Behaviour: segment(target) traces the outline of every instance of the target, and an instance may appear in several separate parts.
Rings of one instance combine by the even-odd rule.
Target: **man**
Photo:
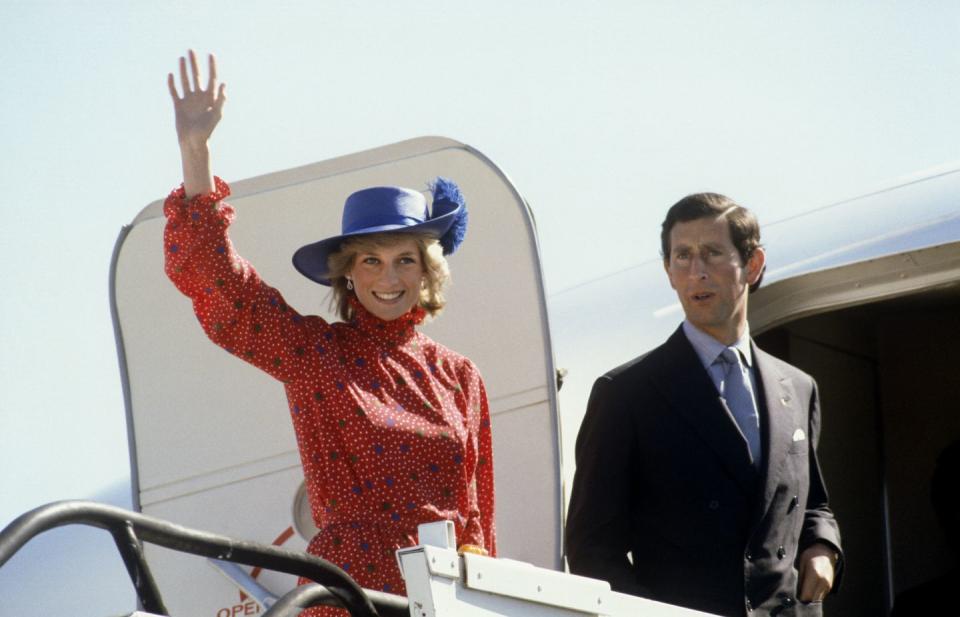
[[[615,590],[725,616],[764,615],[821,615],[821,601],[834,585],[842,557],[839,530],[829,505],[816,454],[821,419],[816,385],[810,376],[758,349],[750,338],[747,317],[748,292],[759,286],[766,262],[755,215],[722,195],[707,193],[688,196],[670,208],[662,227],[661,240],[665,270],[683,308],[686,320],[663,345],[596,380],[576,445],[577,466],[567,524],[567,553],[571,572],[609,581]]]

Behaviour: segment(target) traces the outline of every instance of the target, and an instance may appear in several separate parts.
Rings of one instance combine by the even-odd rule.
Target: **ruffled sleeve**
[[[165,272],[176,287],[192,300],[195,314],[208,337],[222,348],[287,383],[319,368],[316,354],[310,353],[310,342],[319,331],[330,327],[317,317],[305,318],[288,306],[279,292],[262,281],[254,268],[235,251],[228,234],[228,229],[235,216],[234,208],[221,200],[230,195],[229,185],[215,177],[215,191],[188,199],[182,186],[173,190],[165,201],[164,210],[167,221],[164,233]]]

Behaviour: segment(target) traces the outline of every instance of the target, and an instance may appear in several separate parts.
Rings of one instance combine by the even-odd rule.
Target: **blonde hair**
[[[329,278],[331,282],[331,306],[342,320],[348,321],[353,318],[353,309],[349,301],[352,292],[348,289],[346,276],[352,269],[359,254],[370,249],[387,247],[407,239],[414,239],[418,247],[424,274],[424,282],[420,291],[419,305],[432,317],[438,315],[447,303],[443,293],[451,278],[448,265],[438,240],[431,235],[414,232],[383,232],[358,236],[344,240],[339,249],[328,256]]]

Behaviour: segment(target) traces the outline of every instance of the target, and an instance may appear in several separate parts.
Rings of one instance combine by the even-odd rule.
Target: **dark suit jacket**
[[[571,572],[609,581],[615,590],[717,614],[741,617],[751,608],[763,615],[820,614],[820,606],[798,604],[796,558],[811,542],[822,541],[841,549],[839,530],[832,514],[816,456],[820,419],[816,385],[810,376],[752,345],[758,380],[764,459],[760,472],[751,465],[747,443],[681,328],[665,344],[597,379],[576,444],[576,471],[566,530],[567,556]]]

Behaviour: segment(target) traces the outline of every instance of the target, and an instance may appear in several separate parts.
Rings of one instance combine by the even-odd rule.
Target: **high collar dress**
[[[227,231],[235,213],[222,199],[229,195],[229,187],[217,177],[215,192],[186,199],[182,186],[171,192],[163,208],[168,221],[164,233],[165,271],[177,288],[192,300],[195,314],[209,338],[228,352],[260,368],[283,383],[301,457],[307,491],[319,533],[310,541],[308,551],[340,566],[366,588],[404,595],[405,589],[395,557],[396,549],[417,544],[417,524],[445,519],[454,522],[458,543],[481,546],[495,556],[493,464],[488,403],[481,376],[472,362],[415,330],[426,314],[418,307],[389,323],[373,316],[352,298],[353,321],[328,323],[318,316],[303,316],[286,303],[279,292],[262,281],[253,267],[233,250]],[[315,609],[306,614],[323,614],[331,609]]]

